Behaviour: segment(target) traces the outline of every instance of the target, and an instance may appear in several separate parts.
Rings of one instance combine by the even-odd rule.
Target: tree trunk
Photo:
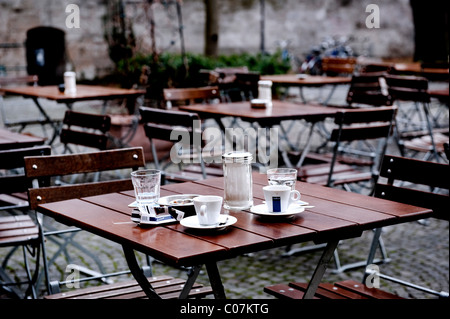
[[[205,4],[206,19],[205,28],[205,50],[204,52],[206,56],[216,57],[218,54],[218,47],[219,25],[219,17],[218,4],[218,0],[204,0]]]

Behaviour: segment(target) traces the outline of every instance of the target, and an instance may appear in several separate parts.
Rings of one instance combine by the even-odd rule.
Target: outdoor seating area
[[[95,5],[105,10],[102,40],[109,48],[108,57],[99,55],[88,38],[83,49],[78,48],[76,28],[55,25],[27,26],[23,44],[11,45],[0,25],[0,248],[0,300],[21,299],[57,300],[80,299],[189,299],[196,305],[215,299],[249,300],[270,299],[269,307],[298,306],[301,299],[391,300],[430,299],[449,301],[449,85],[448,46],[446,61],[421,49],[418,36],[411,44],[395,51],[383,28],[370,29],[381,36],[349,39],[328,38],[318,47],[297,45],[303,52],[302,58],[287,45],[273,48],[261,34],[260,53],[250,48],[243,54],[220,55],[213,38],[205,37],[205,55],[195,56],[194,30],[182,25],[182,14],[191,25],[192,3],[178,1],[130,3],[118,0]],[[177,40],[161,49],[160,13],[178,17]],[[230,36],[222,52],[243,50],[239,43],[248,41],[236,36],[235,45]],[[414,0],[410,6],[388,4],[389,10],[418,13]],[[281,3],[276,11],[271,3],[262,1],[248,5],[273,12],[286,9]],[[216,1],[206,1],[208,19],[217,19]],[[23,54],[23,67],[11,68],[8,63],[17,63],[10,50]],[[139,8],[147,10],[148,26],[136,18]],[[228,19],[242,11],[221,4]],[[355,48],[368,48],[366,41],[375,41],[376,51],[359,51]],[[404,15],[413,28],[420,28],[419,19]],[[314,5],[293,6],[301,8],[319,17]],[[265,30],[270,39],[282,40],[276,30]],[[182,45],[181,57],[173,53],[174,43]],[[246,20],[239,32],[253,32]],[[207,19],[205,35],[215,26]],[[41,37],[54,35],[54,44]],[[336,34],[346,29],[336,24]],[[114,32],[124,32],[113,40]]]

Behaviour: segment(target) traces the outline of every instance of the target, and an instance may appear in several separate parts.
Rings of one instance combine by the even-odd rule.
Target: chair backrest
[[[60,136],[61,142],[65,145],[72,144],[84,146],[101,150],[106,150],[109,138],[107,133],[111,127],[111,118],[107,115],[103,115],[75,112],[68,109],[65,114],[63,121],[64,126],[61,131]]]
[[[357,75],[353,75],[349,90],[347,96],[347,102],[349,105],[360,104],[376,106],[387,106],[392,105],[391,97],[388,93],[387,86],[384,79],[385,73],[381,72],[376,73],[366,73]]]
[[[145,167],[145,161],[142,147],[135,147],[86,153],[55,155],[38,157],[34,156],[30,157],[25,157],[25,172],[28,179],[35,180],[39,183],[39,188],[30,188],[28,191],[30,206],[33,210],[40,204],[80,197],[96,195],[133,189],[131,178],[108,180],[76,184],[70,184],[59,186],[54,186],[50,185],[50,178],[83,173],[101,172],[126,169],[135,170],[141,167]]]
[[[370,64],[369,64],[365,64],[367,65],[362,66],[360,70],[360,73],[363,74],[378,73],[382,72],[387,73],[391,73],[393,68],[391,65]]]
[[[238,66],[234,67],[219,67],[214,69],[215,72],[219,73],[220,77],[223,78],[224,78],[231,75],[231,76],[237,73],[245,73],[249,71],[247,66]]]
[[[389,93],[393,100],[408,101],[413,101],[427,103],[430,101],[430,97],[428,93],[428,81],[426,78],[417,76],[395,75],[388,74],[385,77]]]
[[[13,76],[15,77],[8,76],[4,77],[0,77],[0,87],[4,86],[15,85],[20,84],[37,85],[39,79],[37,75],[28,75],[26,76]]]
[[[389,155],[385,155],[381,165],[380,176],[387,178],[387,183],[376,183],[374,196],[385,199],[432,209],[435,217],[442,219],[449,220],[449,214],[448,210],[449,206],[449,178],[449,165],[445,164]],[[443,193],[434,192],[437,188],[446,191]]]
[[[333,150],[333,155],[328,176],[327,186],[332,185],[334,171],[338,155],[341,151],[343,142],[353,143],[355,141],[363,141],[366,145],[368,149],[362,149],[361,145],[345,147],[345,154],[359,157],[370,158],[372,175],[377,175],[378,166],[386,150],[388,139],[392,131],[393,124],[397,110],[397,107],[379,107],[368,109],[361,108],[348,110],[349,111],[338,112],[335,118],[336,128],[332,130],[330,137],[330,141],[335,142]],[[375,148],[368,143],[371,140],[379,140],[379,145]]]
[[[322,67],[322,71],[328,75],[351,74],[353,73],[356,65],[357,61],[355,57],[348,57],[344,58],[336,57],[323,57],[321,63]]]
[[[338,112],[335,118],[335,122],[338,127],[332,130],[330,138],[331,141],[345,141],[364,140],[388,137],[391,132],[392,124],[396,114],[397,108],[395,107],[378,107],[380,108],[360,109],[354,109]],[[366,124],[364,125],[353,125],[355,124]]]
[[[230,98],[232,101],[237,100],[246,100],[248,101],[254,98],[258,98],[258,82],[260,79],[260,72],[249,72],[251,71],[243,73],[235,73],[235,77],[234,84],[236,90],[237,90],[241,97],[240,99],[236,99],[231,96]],[[232,95],[232,93],[228,91],[228,95]]]
[[[38,146],[34,147],[8,150],[0,150],[0,171],[4,171],[0,176],[0,195],[20,193],[26,193],[30,185],[25,176],[24,169],[25,166],[24,157],[29,156],[36,156],[51,155],[51,146]],[[4,202],[5,205],[1,204],[0,208],[6,207],[10,208],[10,201],[2,200],[0,198],[0,203]],[[9,173],[10,169],[14,172]]]
[[[154,160],[157,168],[159,165],[154,139],[169,141],[174,143],[183,142],[187,142],[190,144],[182,146],[185,150],[189,150],[196,145],[195,141],[201,142],[201,124],[199,116],[195,113],[189,112],[170,110],[164,110],[147,107],[141,107],[140,109],[141,119],[144,124],[144,128],[146,135],[149,139],[151,144]],[[173,140],[174,137],[180,140]],[[187,140],[186,137],[190,137]],[[196,146],[201,147],[201,145]]]
[[[164,99],[166,103],[166,106],[169,110],[175,102],[182,104],[193,104],[199,102],[207,101],[211,101],[215,99],[220,99],[220,92],[218,86],[206,86],[208,87],[192,88],[165,88],[163,91]]]
[[[204,69],[200,69],[197,75],[196,74],[196,78],[198,82],[198,86],[213,86],[217,85],[220,77],[219,73],[213,70]]]

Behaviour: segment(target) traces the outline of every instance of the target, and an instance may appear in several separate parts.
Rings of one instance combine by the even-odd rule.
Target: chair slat
[[[97,129],[102,132],[105,133],[110,130],[111,124],[111,119],[109,116],[96,114],[75,112],[70,110],[65,112],[65,116],[62,123],[72,126],[78,126],[86,128]]]
[[[449,189],[449,179],[442,177],[448,176],[449,170],[448,164],[425,161],[396,156],[386,155],[381,166],[380,175],[389,179],[406,181],[417,184],[420,184]]]
[[[79,198],[89,196],[93,196],[107,193],[127,191],[133,189],[131,179],[126,179],[122,180],[118,180],[101,182],[58,186],[34,188],[28,190],[29,195],[30,209],[36,209],[38,205],[58,201],[74,198]]]
[[[70,154],[66,155],[51,155],[51,166],[47,165],[48,159],[34,156],[25,158],[26,175],[30,178],[38,177],[66,175],[77,173],[86,173],[133,167],[141,167],[146,166],[142,147],[136,148],[127,148],[94,153],[84,153],[74,156]]]
[[[60,141],[64,144],[76,144],[101,150],[106,150],[108,141],[109,140],[107,136],[103,134],[99,134],[88,132],[77,131],[65,129],[62,129],[60,135]]]
[[[345,127],[341,129],[334,129],[330,137],[330,141],[337,141],[339,138],[341,142],[342,141],[367,140],[381,138],[385,137],[389,135],[391,130],[391,124],[385,124],[383,125],[378,125],[367,127]]]

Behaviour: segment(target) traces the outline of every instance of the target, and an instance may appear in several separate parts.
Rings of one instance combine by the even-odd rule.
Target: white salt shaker
[[[76,73],[71,71],[66,71],[68,72],[64,72],[64,88],[65,86],[64,93],[67,94],[75,94],[76,92]]]
[[[247,209],[253,206],[252,183],[252,172],[251,163],[253,158],[251,153],[245,152],[229,152],[222,155],[224,176],[224,208],[231,210],[242,210]]]
[[[272,104],[272,81],[266,80],[261,80],[259,81],[258,82],[258,99],[266,100],[266,106],[271,106]]]

